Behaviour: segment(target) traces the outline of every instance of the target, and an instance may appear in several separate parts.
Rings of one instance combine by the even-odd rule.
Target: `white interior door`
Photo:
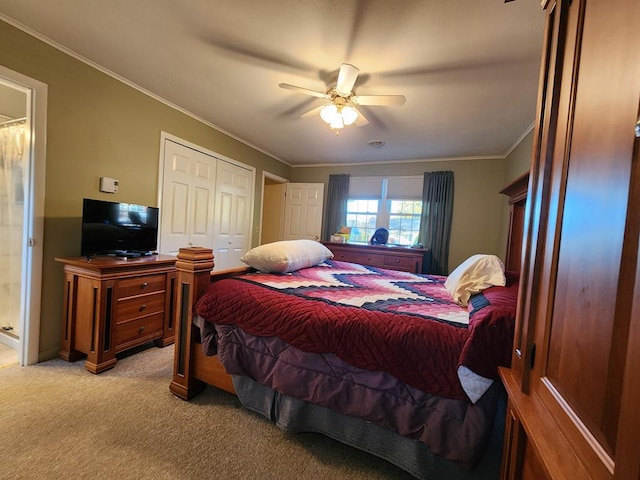
[[[242,256],[250,247],[251,220],[255,175],[255,171],[219,159],[217,168],[214,222],[214,254],[216,270],[223,270],[245,266],[240,260]]]
[[[160,253],[176,255],[181,247],[192,246],[213,247],[214,190],[217,159],[204,153],[182,145],[165,138],[162,189],[159,249]]]
[[[287,183],[285,202],[284,233],[283,240],[302,239],[310,239],[319,241],[321,237],[324,185],[323,183]]]

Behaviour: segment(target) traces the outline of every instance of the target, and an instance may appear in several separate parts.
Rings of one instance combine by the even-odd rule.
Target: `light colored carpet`
[[[410,475],[382,460],[316,434],[285,434],[264,419],[242,408],[235,397],[211,387],[189,402],[173,397],[168,388],[172,373],[173,347],[158,348],[152,347],[119,360],[114,369],[95,376],[84,369],[84,361],[69,363],[62,360],[54,360],[27,367],[13,366],[0,369],[0,479],[94,479],[98,478],[129,479],[347,479],[412,479]]]

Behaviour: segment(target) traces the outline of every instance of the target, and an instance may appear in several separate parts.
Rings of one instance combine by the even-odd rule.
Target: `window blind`
[[[382,183],[383,177],[355,177],[351,176],[349,183],[349,199],[381,199],[382,191]]]
[[[422,200],[423,180],[422,176],[417,177],[413,176],[409,177],[388,177],[387,199],[394,200],[400,199],[403,200]]]

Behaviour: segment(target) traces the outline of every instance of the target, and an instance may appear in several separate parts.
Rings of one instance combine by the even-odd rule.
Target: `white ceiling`
[[[533,125],[544,21],[539,1],[519,0],[506,4],[501,0],[51,0],[0,0],[0,12],[7,18],[77,54],[281,160],[292,165],[347,164],[406,160],[504,156]],[[406,96],[406,105],[360,107],[371,123],[365,127],[348,126],[337,135],[318,117],[301,119],[300,115],[322,103],[320,99],[277,87],[282,82],[324,92],[327,79],[344,61],[360,68],[355,90],[358,95],[399,94]],[[387,143],[382,149],[372,149],[367,143],[376,139]]]

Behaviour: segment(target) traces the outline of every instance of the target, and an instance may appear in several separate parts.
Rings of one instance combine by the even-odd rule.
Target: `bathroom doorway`
[[[47,89],[45,84],[0,66],[0,271],[4,272],[0,279],[0,340],[3,362],[14,358],[21,365],[36,363],[38,359],[44,206],[44,143],[46,124],[46,99]],[[15,357],[6,355],[7,347],[15,351]]]

